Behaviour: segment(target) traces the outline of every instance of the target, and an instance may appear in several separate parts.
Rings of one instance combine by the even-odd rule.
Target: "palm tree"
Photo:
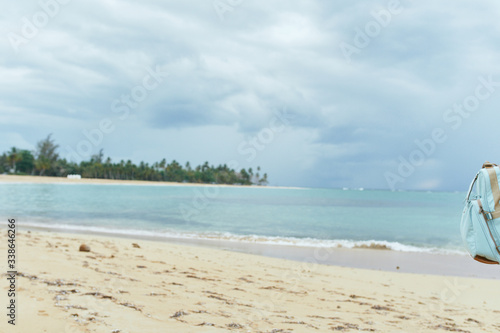
[[[15,147],[12,147],[10,152],[8,154],[8,160],[12,167],[13,171],[13,173],[16,173],[16,163],[22,160],[22,157]]]
[[[52,169],[55,165],[58,159],[58,155],[56,151],[59,146],[55,144],[51,137],[52,134],[49,134],[45,140],[42,140],[37,143],[36,158],[35,167],[40,171],[40,175],[43,175],[47,170]]]
[[[41,156],[35,161],[35,165],[36,169],[40,171],[40,176],[43,176],[46,170],[50,169],[52,164],[50,160],[46,157],[45,156]]]
[[[263,178],[259,180],[259,184],[262,185],[267,185],[268,183],[267,176],[268,178],[267,173],[264,173]]]
[[[216,167],[207,162],[193,167],[188,161],[184,167],[174,159],[169,165],[165,158],[158,162],[151,163],[142,162],[135,164],[130,160],[113,163],[110,157],[105,159],[102,148],[98,153],[91,156],[90,160],[82,161],[78,164],[74,162],[70,162],[65,159],[59,159],[57,152],[58,147],[49,134],[45,139],[39,141],[35,151],[19,150],[14,147],[0,155],[0,172],[11,170],[15,173],[22,172],[42,175],[53,176],[65,176],[70,173],[79,173],[85,178],[130,179],[158,181],[165,180],[180,182],[230,184],[267,184],[267,173],[261,178],[261,170],[258,165],[256,174],[251,168],[242,170],[238,172],[234,169],[229,168],[227,164],[221,164]]]

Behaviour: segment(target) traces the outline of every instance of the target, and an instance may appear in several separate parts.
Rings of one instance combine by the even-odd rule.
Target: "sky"
[[[499,162],[500,90],[500,26],[498,22],[500,2],[491,0],[474,3],[462,0],[340,1],[300,0],[294,1],[232,0],[196,1],[146,0],[141,2],[124,0],[49,0],[33,1],[23,0],[2,9],[0,16],[0,153],[11,148],[35,149],[36,143],[50,134],[59,146],[59,155],[75,162],[87,160],[101,149],[115,161],[125,160],[153,162],[165,159],[196,165],[209,161],[212,165],[227,164],[234,168],[260,168],[269,175],[270,185],[336,188],[358,188],[399,190],[464,191],[484,161]]]

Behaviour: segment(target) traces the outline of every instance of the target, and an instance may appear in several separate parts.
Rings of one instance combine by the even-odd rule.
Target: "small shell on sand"
[[[79,251],[82,252],[90,252],[90,248],[89,246],[85,244],[81,244],[79,248]]]

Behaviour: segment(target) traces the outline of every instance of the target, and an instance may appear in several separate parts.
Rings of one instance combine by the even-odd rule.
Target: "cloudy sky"
[[[146,0],[141,2],[124,0],[75,1],[67,0],[23,0],[2,9],[0,18],[0,152],[15,147],[34,150],[36,142],[51,133],[60,147],[60,155],[78,162],[101,150],[115,161],[126,160],[154,162],[164,158],[194,165],[208,161],[212,164],[228,163],[234,167],[261,167],[269,176],[271,184],[297,186],[437,190],[464,190],[485,159],[500,162],[500,53],[499,2],[491,0],[475,3],[460,0],[436,1],[402,1],[236,0],[194,1]]]

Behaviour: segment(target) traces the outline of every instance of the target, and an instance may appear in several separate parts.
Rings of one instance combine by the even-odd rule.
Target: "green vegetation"
[[[131,180],[166,181],[178,182],[199,183],[255,185],[267,185],[267,174],[260,175],[260,166],[254,175],[252,168],[242,169],[238,172],[229,168],[226,164],[215,167],[207,162],[193,169],[188,161],[184,167],[174,160],[169,163],[164,159],[151,165],[141,162],[137,165],[128,160],[115,163],[108,157],[104,159],[103,150],[92,156],[89,161],[83,161],[78,164],[64,159],[60,159],[57,153],[58,146],[49,135],[46,139],[39,141],[34,152],[13,147],[8,152],[4,152],[0,157],[0,173],[7,173],[14,174],[65,177],[69,174],[79,174],[84,178],[95,178]]]

